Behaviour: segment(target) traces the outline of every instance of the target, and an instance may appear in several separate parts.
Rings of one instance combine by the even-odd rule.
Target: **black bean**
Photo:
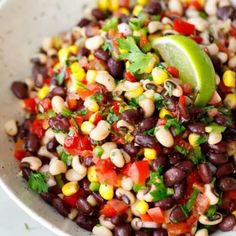
[[[155,202],[155,206],[158,207],[159,207],[164,210],[167,210],[173,207],[175,203],[172,197],[166,197],[168,198]]]
[[[186,186],[185,181],[180,182],[182,183],[176,184],[174,186],[174,195],[171,197],[175,200],[179,200],[184,197]]]
[[[228,215],[230,216],[226,216],[222,219],[224,220],[218,225],[218,227],[221,231],[225,232],[233,230],[233,229],[236,225],[236,219],[234,215]]]
[[[210,58],[213,64],[214,68],[217,73],[217,74],[222,75],[223,67],[221,60],[216,56],[210,56]]]
[[[184,122],[188,122],[190,119],[190,117],[188,109],[185,105],[181,104],[177,104],[176,108],[177,118],[179,121]]]
[[[54,199],[58,197],[54,194],[49,192],[44,192],[46,193],[41,193],[40,196],[45,202],[51,205],[52,205]]]
[[[129,216],[125,213],[123,214],[117,215],[111,218],[111,223],[112,223],[117,226],[120,225],[125,224],[128,217]]]
[[[80,215],[79,214],[75,221],[80,227],[89,231],[92,231],[93,227],[97,224],[98,224],[98,219],[94,217],[90,216]]]
[[[92,192],[91,191],[89,188],[90,183],[88,179],[84,179],[80,181],[81,185],[81,186],[83,189],[86,195],[88,195]]]
[[[135,155],[138,154],[139,150],[140,152],[140,147],[139,146],[135,146],[133,142],[131,143],[124,144],[124,146],[123,147],[126,152],[131,155]]]
[[[123,77],[124,67],[125,69],[124,62],[122,61],[117,61],[112,58],[110,58],[107,63],[108,69],[108,70],[112,76],[113,76],[118,79],[122,79]]]
[[[16,81],[12,83],[11,88],[12,91],[15,96],[20,99],[24,99],[28,97],[28,87],[26,83],[20,81]]]
[[[169,218],[172,223],[178,223],[183,222],[187,220],[187,217],[180,206],[175,206],[172,210],[170,214]]]
[[[151,117],[149,118],[147,118],[141,121],[138,126],[138,130],[139,132],[143,132],[147,130],[151,129],[156,126],[157,120],[157,118]]]
[[[148,4],[147,3],[146,10],[149,14],[154,15],[158,15],[161,11],[162,10],[160,2],[157,0],[151,0]]]
[[[133,109],[127,109],[129,110],[125,110],[122,114],[122,119],[133,125],[138,123],[143,119],[143,115],[140,111]]]
[[[135,236],[150,236],[150,234],[149,233],[142,230],[137,231],[135,232]]]
[[[158,145],[157,142],[156,138],[153,136],[138,134],[140,135],[136,135],[135,138],[135,143],[136,143],[141,146],[144,147],[154,148]]]
[[[212,173],[208,163],[203,163],[199,165],[198,168],[198,172],[200,177],[202,181],[206,184],[210,183],[212,180]]]
[[[104,202],[104,200],[99,193],[93,192],[92,193],[93,197],[95,198],[97,203],[99,204],[97,205],[102,205]]]
[[[174,153],[176,152],[173,153],[168,155],[170,165],[171,164],[172,165],[176,165],[176,164],[181,162],[183,159],[180,153]]]
[[[226,177],[221,179],[220,178],[219,184],[219,188],[223,191],[236,190],[236,179],[235,179],[231,177]]]
[[[51,139],[47,144],[47,150],[50,152],[55,152],[57,147],[59,144],[55,138]]]
[[[33,153],[37,153],[38,149],[39,151],[40,145],[40,141],[36,134],[32,134],[34,133],[30,134],[29,134],[26,139],[25,144],[26,151],[27,149],[28,151]]]
[[[132,230],[130,225],[128,224],[123,224],[125,225],[120,225],[115,227],[114,233],[116,233],[113,235],[118,236],[131,236],[132,234]]]
[[[90,167],[90,166],[94,165],[94,162],[92,157],[84,157],[83,160],[83,162],[86,167]]]
[[[65,88],[58,86],[56,87],[51,91],[51,95],[54,96],[59,96],[63,98],[67,97],[66,96],[66,92]]]
[[[95,8],[97,9],[93,9],[91,13],[98,21],[101,20],[105,20],[106,18],[106,16],[104,12],[99,9]]]
[[[205,125],[202,123],[192,123],[194,124],[189,124],[188,127],[190,131],[198,134],[204,134],[205,132]]]
[[[79,211],[80,212],[84,214],[88,214],[87,215],[91,213],[93,209],[91,205],[89,204],[85,198],[81,197],[77,200],[76,205],[76,206]]]
[[[226,140],[232,140],[236,141],[236,129],[234,128],[232,128],[228,127],[223,134],[223,139]]]
[[[52,204],[53,206],[62,216],[67,217],[70,212],[69,208],[67,207],[61,198],[57,197],[53,199]]]
[[[187,160],[180,162],[176,164],[176,167],[181,170],[185,172],[186,174],[190,174],[193,170],[194,168],[194,164],[191,162],[193,161]]]
[[[186,176],[186,173],[183,171],[175,167],[172,168],[165,172],[164,177],[165,184],[169,187],[170,187],[181,182]]]
[[[42,88],[44,84],[44,79],[46,79],[48,75],[48,70],[46,66],[38,63],[33,64],[32,73],[34,80],[35,87],[40,88]]]
[[[168,234],[167,230],[163,228],[158,228],[160,229],[156,229],[153,234],[153,236],[168,236]]]
[[[80,56],[87,56],[85,57],[89,56],[90,51],[86,48],[84,47],[80,47],[82,48],[79,48],[77,55]]]
[[[225,177],[233,173],[235,169],[235,167],[234,163],[230,162],[232,163],[227,163],[222,165],[217,168],[216,175],[218,178]]]
[[[49,126],[53,129],[58,131],[67,132],[69,130],[70,126],[70,124],[68,118],[61,115],[57,115],[56,117],[51,117],[49,120]]]
[[[232,26],[233,24],[233,22],[235,26],[235,23],[234,23],[236,19],[236,9],[234,9],[232,14],[231,15],[231,20],[233,21]]]
[[[220,142],[220,143],[212,145],[209,145],[209,147],[211,150],[211,152],[218,153],[225,153],[227,150],[227,146],[225,142],[223,141]]]
[[[84,27],[91,23],[91,20],[86,18],[83,18],[79,21],[78,26],[80,27]]]
[[[233,12],[234,8],[231,6],[222,6],[224,7],[219,7],[217,11],[217,15],[220,19],[225,20],[229,19],[231,16]]]
[[[168,158],[162,155],[159,156],[159,157],[155,159],[152,163],[152,170],[155,171],[160,167],[167,167],[169,163],[168,160]]]
[[[26,167],[24,168],[22,168],[22,174],[24,179],[28,181],[29,178],[31,173],[31,169]]]
[[[212,164],[219,166],[217,165],[221,165],[224,164],[228,162],[228,157],[227,153],[210,153],[208,154],[209,160]]]
[[[219,114],[215,116],[214,119],[216,122],[217,123],[221,125],[225,125],[226,121],[227,123],[227,118],[223,115],[219,115]]]
[[[106,61],[109,59],[109,53],[105,51],[102,49],[97,49],[96,51],[95,49],[94,55],[95,57],[101,60]]]

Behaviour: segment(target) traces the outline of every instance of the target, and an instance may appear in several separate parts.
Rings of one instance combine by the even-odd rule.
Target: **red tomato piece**
[[[182,106],[186,106],[187,101],[186,96],[182,96],[184,95],[180,96],[179,100],[179,104],[184,105]]]
[[[148,210],[148,215],[151,217],[152,221],[156,222],[156,223],[160,224],[165,222],[165,217],[164,213],[161,209],[160,207],[154,207],[156,208],[152,208]]]
[[[193,211],[195,213],[198,215],[203,215],[208,209],[210,205],[209,201],[205,194],[198,194],[198,196],[194,204]]]
[[[124,74],[125,79],[131,82],[137,82],[137,80],[135,76],[134,77],[133,73],[129,72],[125,72],[125,76]]]
[[[182,87],[184,94],[191,94],[193,92],[193,88],[191,84],[187,83],[184,83],[182,86]]]
[[[25,150],[21,149],[19,150],[15,150],[15,154],[14,155],[17,160],[21,161],[26,155],[27,154]]]
[[[149,162],[145,160],[141,161],[137,161],[133,163],[129,169],[129,171],[128,175],[131,177],[135,184],[144,184],[146,180],[149,176]]]
[[[127,163],[120,171],[121,174],[127,176],[129,176],[129,170],[132,164],[131,163]]]
[[[97,113],[95,116],[93,123],[95,125],[97,125],[99,121],[100,121],[104,118],[103,117],[101,113]]]
[[[37,105],[35,99],[33,98],[26,98],[28,99],[24,99],[24,107],[26,111],[32,113],[36,113],[36,109]]]
[[[78,199],[81,195],[80,191],[78,191],[78,192],[70,196],[64,196],[63,201],[68,205],[71,207],[76,208],[76,203]]]
[[[111,103],[112,109],[116,115],[119,115],[120,111],[119,113],[120,107],[120,101],[112,101]]]
[[[186,192],[185,196],[188,198],[189,198],[193,190],[193,185],[197,183],[200,183],[201,181],[200,177],[197,170],[194,170],[189,176],[188,174],[187,181]]]
[[[149,214],[144,214],[146,215],[141,215],[140,217],[142,221],[147,222],[152,222],[153,220]]]
[[[65,148],[67,148],[72,149],[77,148],[79,140],[79,137],[76,135],[72,136],[67,136],[64,143]]]
[[[108,217],[113,217],[113,216],[122,214],[126,212],[129,207],[129,206],[122,201],[115,199],[111,199],[113,200],[108,201],[106,205],[105,205],[101,211],[102,213],[103,214]]]
[[[195,31],[195,26],[189,23],[178,18],[175,18],[173,28],[174,30],[184,35],[188,36],[194,33]]]
[[[87,89],[78,88],[77,91],[77,92],[81,98],[81,99],[85,100],[87,96],[88,97],[91,96],[95,93]]]
[[[203,38],[197,35],[193,35],[192,37],[191,35],[191,39],[193,39],[196,43],[201,44],[203,42]]]
[[[43,122],[45,121],[41,120],[34,120],[34,121],[30,123],[30,129],[31,133],[33,133],[37,135],[39,139],[40,137],[40,139],[44,136],[45,130],[43,128]]]
[[[167,70],[173,77],[178,78],[179,78],[179,73],[178,69],[172,66],[168,66],[167,69]]]
[[[44,99],[40,101],[40,104],[43,108],[44,112],[46,112],[51,109],[51,100],[48,98],[44,98]]]

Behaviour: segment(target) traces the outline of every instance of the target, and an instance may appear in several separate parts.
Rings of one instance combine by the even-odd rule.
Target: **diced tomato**
[[[203,8],[203,3],[202,5],[199,1],[195,0],[192,0],[191,4],[190,5],[199,11],[201,11]]]
[[[108,91],[106,89],[103,85],[96,83],[91,83],[93,84],[88,84],[87,87],[89,90],[93,92],[93,94],[97,93],[101,93],[102,94]]]
[[[119,0],[120,7],[122,7],[129,8],[130,4],[130,0]]]
[[[209,201],[205,194],[198,194],[198,196],[194,204],[193,211],[195,213],[199,215],[201,215],[205,213],[208,209],[210,205]]]
[[[236,200],[236,190],[229,190],[231,191],[226,191],[224,195],[224,198],[227,198],[231,199]]]
[[[193,35],[192,37],[191,35],[191,39],[193,39],[196,43],[201,44],[203,42],[203,38],[202,37],[197,35]]]
[[[45,131],[43,128],[43,122],[45,121],[41,120],[35,119],[37,120],[32,120],[34,121],[30,123],[30,132],[36,134],[38,137],[39,138],[41,139],[44,135]]]
[[[229,33],[230,35],[236,37],[236,27],[232,26],[231,27]]]
[[[140,217],[142,221],[146,222],[150,222],[153,221],[153,220],[149,214],[144,214],[146,215],[141,215]]]
[[[78,192],[70,196],[64,196],[63,201],[68,205],[73,208],[76,208],[76,203],[79,198],[81,195],[81,191],[78,191]]]
[[[148,213],[152,220],[153,221],[159,224],[164,223],[165,221],[165,217],[164,213],[161,209],[160,207],[154,207],[156,208],[152,208],[148,210]]]
[[[28,112],[35,114],[36,112],[36,106],[37,106],[36,102],[34,98],[26,98],[28,99],[24,99],[24,109]]]
[[[101,213],[107,217],[112,217],[116,216],[116,212],[115,209],[114,209],[110,206],[109,205],[105,205],[101,211]]]
[[[129,175],[129,170],[132,164],[131,163],[127,163],[120,171],[121,174],[127,176]]]
[[[182,87],[184,94],[186,94],[187,95],[192,93],[193,92],[193,88],[191,84],[189,83],[185,83],[180,87]]]
[[[68,108],[73,111],[76,110],[76,109],[78,105],[78,101],[75,99],[69,99],[67,100]]]
[[[173,28],[174,30],[182,34],[187,36],[193,34],[195,31],[195,27],[194,25],[182,20],[178,18],[175,18]]]
[[[193,185],[197,183],[200,183],[201,181],[200,177],[197,170],[195,170],[189,174],[187,178],[186,194],[185,194],[188,199],[191,194],[193,190]]]
[[[182,106],[186,106],[187,101],[186,96],[183,96],[183,95],[179,97],[179,104],[184,105]]]
[[[119,115],[120,105],[120,101],[112,101],[111,104],[112,109],[115,114],[118,115]]]
[[[137,80],[135,76],[134,77],[133,73],[129,72],[125,72],[125,76],[124,74],[125,79],[131,82],[137,82]]]
[[[178,78],[179,78],[179,73],[178,69],[172,66],[168,66],[167,69],[167,70],[173,77]]]
[[[103,117],[101,113],[96,113],[93,123],[95,125],[97,125],[99,121],[100,121],[104,118]]]
[[[131,177],[135,184],[144,184],[146,180],[149,176],[149,162],[145,160],[141,161],[137,161],[133,163],[129,169],[129,171],[128,175]]]
[[[229,93],[232,91],[231,88],[224,85],[223,81],[221,81],[218,87],[220,91],[222,91],[224,94]]]
[[[44,99],[40,101],[40,104],[43,108],[44,112],[46,112],[51,109],[51,100],[48,98],[44,98]]]
[[[160,125],[165,125],[167,121],[167,119],[163,118],[159,118],[157,124]]]
[[[14,155],[17,160],[21,161],[26,155],[26,151],[22,149],[18,149],[20,150],[15,150],[15,154]]]
[[[65,148],[67,148],[72,149],[77,148],[79,140],[79,137],[76,135],[72,136],[67,136],[64,143]]]
[[[87,89],[78,88],[77,91],[77,92],[81,98],[81,99],[85,100],[86,98],[87,97],[92,96],[94,93],[91,91]]]

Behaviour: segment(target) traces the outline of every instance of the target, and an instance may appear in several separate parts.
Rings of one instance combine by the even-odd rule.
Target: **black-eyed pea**
[[[208,236],[208,230],[204,228],[199,230],[195,233],[195,236]]]
[[[46,131],[42,140],[42,144],[45,145],[47,145],[48,142],[53,139],[55,135],[52,129],[50,128],[49,127]]]
[[[37,153],[38,155],[47,157],[51,159],[57,159],[57,156],[56,156],[52,153],[48,151],[46,146],[41,146],[38,151]]]
[[[96,141],[101,141],[105,139],[110,134],[110,130],[111,126],[107,121],[103,120],[101,120],[97,125],[90,133],[89,135],[91,139],[95,140]]]
[[[42,162],[39,158],[32,156],[28,157],[26,157],[21,160],[21,163],[28,163],[31,170],[39,170],[42,165]]]
[[[106,219],[105,215],[100,215],[99,219],[99,223],[103,226],[109,228],[107,229],[113,230],[115,226],[110,220]]]
[[[54,111],[58,114],[60,114],[65,107],[65,102],[63,98],[59,96],[54,96],[51,101],[53,111]]]
[[[115,191],[117,192],[115,193],[117,198],[122,200],[123,201],[127,204],[129,205],[133,205],[134,204],[136,199],[135,198],[134,194],[131,192],[121,188],[119,188]]]
[[[163,126],[161,125],[162,126],[158,126],[155,131],[155,136],[159,143],[165,147],[167,147],[168,148],[173,146],[174,144],[174,139],[170,131]]]
[[[15,136],[18,132],[18,130],[17,126],[16,121],[12,119],[12,120],[7,121],[5,124],[4,129],[5,127],[5,133],[6,131],[7,135],[11,136]]]
[[[95,79],[97,83],[104,85],[109,92],[111,92],[116,88],[115,79],[106,71],[97,71],[96,77]]]
[[[99,48],[104,42],[104,40],[102,36],[98,35],[96,35],[96,36],[88,38],[89,39],[86,39],[85,43],[85,47],[90,50],[95,50]]]
[[[205,215],[200,215],[199,219],[198,220],[201,224],[206,225],[217,225],[222,222],[223,218],[222,214],[218,213],[216,213],[216,217],[215,215],[214,219],[210,219]]]
[[[112,149],[110,153],[110,157],[111,161],[116,167],[121,168],[125,165],[125,161],[123,156],[120,150],[120,149],[115,148],[117,149]]]
[[[139,106],[143,109],[144,113],[144,117],[146,118],[151,117],[155,110],[155,107],[154,100],[149,98],[146,98],[139,101]]]
[[[129,177],[123,176],[121,180],[121,187],[126,190],[128,191],[132,190],[134,184],[132,179]]]
[[[59,133],[54,133],[56,141],[61,145],[64,145],[65,140],[67,136],[66,134],[62,132],[57,132]]]
[[[172,95],[176,97],[179,97],[183,95],[183,90],[179,84],[179,83],[180,82],[175,79],[167,79],[167,81],[166,79],[164,83],[164,87],[167,91],[170,87],[173,88],[172,91]]]
[[[74,156],[72,160],[72,167],[78,174],[82,176],[86,175],[87,171],[87,168],[83,165],[82,164],[80,161],[79,156]]]
[[[67,168],[66,164],[62,161],[57,159],[52,159],[49,165],[49,173],[54,176],[57,175],[64,173],[66,173],[67,169]]]
[[[119,129],[124,128],[126,128],[131,132],[135,131],[134,130],[134,126],[123,120],[119,120],[117,123],[117,128]]]
[[[117,144],[113,142],[107,142],[105,143],[101,146],[104,152],[103,153],[101,157],[101,159],[107,159],[111,156],[110,155],[111,150],[117,148]]]
[[[113,235],[111,231],[112,230],[110,230],[106,227],[101,225],[98,225],[94,226],[94,227],[92,231],[95,236],[111,236]]]
[[[86,175],[85,173],[85,175],[81,175],[73,169],[69,169],[65,174],[65,178],[69,181],[79,181],[83,179]]]

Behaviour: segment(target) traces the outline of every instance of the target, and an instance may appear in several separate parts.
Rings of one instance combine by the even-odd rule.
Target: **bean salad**
[[[32,79],[12,82],[11,92],[20,100],[25,113],[24,121],[9,120],[5,125],[6,133],[13,138],[15,145],[14,157],[19,161],[20,174],[26,181],[29,188],[38,193],[43,200],[54,208],[63,216],[71,219],[80,227],[92,232],[96,236],[171,236],[186,235],[207,236],[218,230],[224,232],[236,230],[236,180],[235,176],[236,144],[236,9],[230,0],[98,0],[96,8],[92,9],[90,14],[85,16],[69,31],[44,39],[38,53],[31,58],[32,66]],[[156,39],[169,35],[182,35],[193,41],[209,58],[214,68],[215,88],[212,96],[205,106],[195,105],[196,87],[192,84],[181,81],[181,72],[176,66],[167,64],[153,44]]]

